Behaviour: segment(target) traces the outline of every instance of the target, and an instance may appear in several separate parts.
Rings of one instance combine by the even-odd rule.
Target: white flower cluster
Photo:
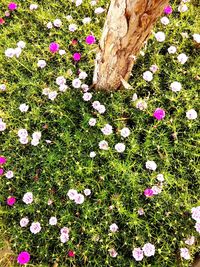
[[[20,41],[17,43],[17,47],[15,48],[9,48],[5,50],[5,56],[11,58],[15,56],[18,58],[19,57],[21,53],[23,48],[25,48],[26,45],[24,41]]]
[[[77,204],[81,204],[84,202],[84,198],[85,199],[83,194],[76,192],[78,191],[74,189],[70,189],[67,194],[70,200],[72,200]]]

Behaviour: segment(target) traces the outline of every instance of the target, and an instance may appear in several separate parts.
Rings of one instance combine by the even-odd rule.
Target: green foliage
[[[187,246],[183,240],[194,234],[197,243],[189,248],[192,256],[199,251],[200,239],[194,227],[195,222],[191,217],[191,208],[200,205],[198,156],[199,150],[197,145],[199,137],[197,120],[188,120],[185,113],[192,108],[198,109],[198,99],[197,90],[199,86],[198,66],[200,62],[199,49],[191,36],[198,31],[199,12],[195,6],[188,4],[189,10],[184,13],[177,12],[178,1],[174,1],[173,7],[175,11],[169,16],[170,24],[165,26],[158,22],[154,31],[164,31],[166,35],[165,43],[158,43],[152,35],[144,51],[146,56],[139,56],[129,82],[134,89],[111,93],[93,92],[92,100],[98,100],[106,106],[106,113],[101,115],[94,111],[90,102],[83,102],[81,90],[72,88],[71,83],[77,76],[77,68],[88,72],[88,85],[92,80],[95,52],[98,45],[88,46],[85,42],[85,37],[91,33],[99,40],[104,20],[104,15],[95,15],[89,0],[84,1],[77,9],[71,1],[45,0],[38,1],[39,7],[34,11],[28,10],[32,1],[19,1],[18,10],[14,12],[4,25],[0,25],[0,84],[5,83],[7,88],[5,92],[0,92],[0,116],[7,125],[6,131],[1,132],[1,143],[0,154],[8,158],[4,170],[13,170],[15,177],[9,180],[1,175],[0,196],[1,205],[0,216],[5,221],[0,230],[9,238],[12,249],[17,253],[26,250],[31,254],[31,262],[27,266],[44,266],[58,262],[59,266],[127,267],[140,266],[165,267],[180,266],[190,266],[191,261],[179,260],[179,249]],[[137,263],[132,256],[133,247],[141,247],[148,241],[156,246],[156,255]],[[39,146],[21,145],[16,132],[21,128],[26,128],[30,136],[35,131],[42,131],[42,137]],[[70,88],[64,93],[59,93],[54,101],[49,100],[41,91],[46,87],[59,91],[55,82],[57,77],[64,75]],[[85,188],[90,188],[92,192],[82,205],[75,205],[67,196],[68,190],[73,188],[82,193]],[[165,178],[162,193],[147,199],[143,194],[144,190],[159,183],[155,178],[161,172]],[[31,222],[40,221],[42,228],[41,232],[35,235],[29,231],[30,222],[27,228],[20,228],[19,220],[26,215]],[[7,48],[14,47],[19,40],[25,41],[26,45],[19,58],[6,58],[4,53]],[[159,69],[150,83],[143,80],[142,75],[152,64],[156,64]],[[56,40],[66,52],[64,56],[50,54],[48,50],[49,44]],[[135,102],[131,101],[133,93],[137,93],[138,97],[146,100],[148,107],[144,112],[136,109]],[[60,229],[65,226],[70,227],[70,240],[64,244],[59,241]],[[157,122],[152,115],[157,106],[166,110],[166,118]],[[58,18],[64,23],[60,29],[47,29],[45,24]],[[113,126],[114,134],[105,137],[100,130],[107,122]],[[33,192],[34,200],[29,206],[22,202],[22,197],[27,192]],[[159,167],[153,172],[146,170],[145,164],[147,160],[154,160]],[[115,151],[114,147],[117,142],[124,142],[127,147],[122,155]],[[189,56],[188,62],[182,65],[177,62],[177,56],[181,52]],[[170,84],[175,81],[179,81],[183,88],[177,93],[171,91]],[[6,198],[11,195],[15,196],[18,202],[11,208],[6,205]],[[83,59],[75,66],[72,59],[73,52],[81,52]],[[131,134],[126,140],[120,136],[120,130],[124,127],[129,127]],[[105,139],[109,144],[110,149],[106,151],[99,150],[98,143]],[[43,70],[36,67],[39,59],[46,59],[47,65]],[[28,113],[21,113],[18,106],[23,103],[29,104]],[[79,26],[76,32],[70,33],[67,26],[71,23],[75,23]],[[110,233],[109,226],[115,222],[119,227],[118,233]],[[56,216],[59,223],[55,226],[49,225],[48,221],[51,216]],[[167,48],[171,45],[177,46],[177,53],[173,55],[168,53]],[[115,248],[118,253],[116,258],[111,258],[108,252],[109,248]],[[8,2],[4,0],[0,3],[1,17],[6,9]],[[91,117],[97,118],[97,125],[93,128],[87,123]],[[92,17],[92,23],[85,25],[81,22],[85,16]],[[101,0],[97,5],[106,8],[109,1]],[[75,258],[68,258],[68,250],[76,251]],[[76,37],[79,41],[78,45],[73,47],[70,41]],[[98,155],[93,159],[88,156],[91,151],[95,151]],[[74,19],[69,23],[65,17],[70,14]],[[189,39],[182,37],[181,32],[188,32]],[[137,212],[141,207],[145,212],[142,217]],[[49,198],[54,202],[51,206],[47,204]],[[49,144],[44,140],[52,140]]]

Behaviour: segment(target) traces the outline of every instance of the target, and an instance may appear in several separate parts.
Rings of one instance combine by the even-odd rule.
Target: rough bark
[[[168,0],[111,0],[110,6],[108,12],[99,46],[99,51],[97,54],[95,62],[95,67],[93,79],[93,84],[96,89],[108,90],[115,90],[119,89],[122,83],[122,80],[128,81],[137,55],[141,49],[143,45],[150,35],[152,28],[158,17],[162,14],[164,7],[168,4]]]

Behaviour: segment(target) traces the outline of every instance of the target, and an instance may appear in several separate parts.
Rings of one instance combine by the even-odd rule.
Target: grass
[[[69,1],[38,1],[39,7],[34,11],[28,10],[32,1],[19,1],[18,7],[0,28],[0,83],[6,84],[6,91],[0,93],[0,116],[6,124],[6,130],[1,133],[0,155],[7,157],[7,163],[3,167],[5,172],[12,169],[14,176],[10,181],[3,174],[0,186],[1,217],[3,221],[1,228],[2,237],[7,240],[16,255],[25,250],[31,254],[31,260],[27,266],[51,266],[57,262],[59,267],[70,266],[116,267],[151,266],[155,267],[190,266],[193,258],[200,249],[200,238],[194,227],[195,222],[191,217],[191,208],[200,205],[199,176],[198,120],[188,120],[185,113],[190,109],[198,110],[199,65],[200,61],[199,48],[193,40],[192,35],[198,33],[199,15],[197,2],[187,3],[189,10],[184,13],[177,12],[179,1],[172,3],[174,11],[169,17],[170,24],[165,26],[158,22],[154,31],[165,31],[166,41],[159,44],[152,35],[144,52],[145,56],[139,56],[129,82],[134,89],[107,94],[93,91],[92,101],[86,102],[82,100],[83,92],[79,89],[74,89],[71,85],[73,79],[77,77],[78,67],[88,73],[86,84],[91,84],[97,45],[89,46],[85,43],[85,37],[92,33],[99,40],[106,14],[95,15],[89,0],[85,0],[81,6],[77,7]],[[20,128],[26,128],[30,136],[35,131],[42,131],[42,137],[39,146],[21,145],[16,134]],[[132,256],[133,247],[141,247],[147,242],[154,244],[156,249],[155,255],[137,263]],[[59,92],[54,101],[49,100],[41,91],[46,87],[59,91],[55,82],[57,77],[61,75],[65,77],[70,88],[64,93]],[[68,190],[73,188],[82,193],[85,188],[91,189],[92,194],[80,205],[75,205],[67,196]],[[155,178],[161,172],[165,177],[162,193],[147,199],[143,194],[144,190],[159,183]],[[14,47],[19,40],[25,41],[26,45],[19,58],[6,58],[4,53],[7,48]],[[141,75],[153,64],[158,65],[159,69],[150,83],[143,80]],[[66,56],[52,55],[48,50],[49,44],[56,40],[62,49],[66,49]],[[148,103],[148,108],[144,111],[138,110],[132,100],[133,92]],[[64,244],[59,241],[60,229],[65,226],[70,227],[70,240]],[[91,103],[97,99],[106,106],[106,112],[101,115],[92,108]],[[157,122],[152,115],[157,106],[166,110],[166,118]],[[60,17],[63,23],[62,27],[58,29],[54,27],[50,30],[46,28],[46,23]],[[35,235],[30,232],[29,228],[32,221],[40,221],[42,228],[41,232]],[[107,122],[113,126],[114,134],[105,137],[100,130]],[[190,261],[179,258],[181,247],[188,247],[191,255]],[[33,192],[34,202],[28,206],[21,200],[26,192]],[[148,171],[145,167],[146,160],[154,160],[158,166],[157,171]],[[183,88],[176,94],[170,90],[170,84],[174,81],[179,81]],[[180,52],[190,56],[186,64],[182,65],[177,62],[177,56]],[[117,142],[123,142],[126,146],[125,152],[120,154],[115,151],[114,147]],[[127,126],[131,132],[130,136],[124,140],[120,135],[120,130]],[[98,143],[105,139],[109,144],[110,150],[104,151],[98,148]],[[19,220],[26,216],[31,220],[27,228],[20,228]],[[6,198],[11,195],[18,200],[13,207],[6,206]],[[81,52],[82,56],[81,61],[76,65],[72,59],[73,52]],[[191,235],[195,236],[196,241],[194,245],[189,247],[183,242]],[[39,59],[46,59],[47,65],[43,70],[36,67]],[[21,113],[18,106],[23,103],[29,104],[28,113]],[[5,13],[8,1],[3,0],[0,4],[1,11],[0,18]],[[70,33],[67,26],[71,23],[75,23],[79,26],[76,32]],[[177,53],[171,56],[166,49],[171,45],[177,46]],[[59,223],[55,226],[49,225],[48,221],[51,216],[56,216]],[[115,222],[120,230],[116,233],[110,233],[109,226]],[[111,258],[108,251],[112,247],[118,252],[117,258]],[[95,117],[98,121],[95,127],[89,126],[88,122],[91,117]],[[90,24],[83,25],[81,21],[86,16],[93,18]],[[107,9],[108,1],[101,0],[97,4]],[[76,254],[74,258],[68,257],[68,250],[73,250]],[[93,159],[88,156],[91,151],[95,151],[98,155]],[[79,42],[76,46],[71,45],[71,40],[77,38]],[[69,23],[65,17],[70,14],[74,20]],[[140,207],[145,211],[143,217],[138,214]],[[188,38],[182,37],[181,32],[188,32]],[[49,198],[54,202],[51,206],[47,204]],[[44,140],[51,140],[50,145]],[[2,239],[1,247],[5,246]]]

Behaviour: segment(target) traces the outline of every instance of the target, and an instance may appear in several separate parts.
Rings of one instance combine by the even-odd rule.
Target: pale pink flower
[[[200,232],[200,222],[196,222],[195,227],[196,230],[199,234]]]
[[[21,219],[20,222],[20,226],[22,227],[26,227],[28,225],[29,221],[30,220],[26,217],[25,217]]]
[[[89,196],[91,194],[91,190],[89,189],[85,189],[84,192],[85,196]]]
[[[200,206],[196,206],[198,207],[194,207],[191,209],[192,215],[192,217],[195,221],[200,222]]]
[[[10,170],[6,172],[5,175],[7,179],[10,179],[14,177],[14,175],[13,171]]]
[[[70,230],[68,227],[63,227],[60,231],[61,234],[69,234]]]
[[[95,126],[96,122],[96,119],[94,118],[90,118],[89,123],[90,126]]]
[[[64,76],[60,76],[56,78],[56,84],[60,86],[61,85],[65,84],[66,82],[66,78],[65,80]]]
[[[83,99],[84,101],[88,101],[91,100],[92,96],[92,94],[87,92],[83,94]]]
[[[28,136],[28,133],[26,129],[19,129],[18,131],[18,135],[20,138],[24,138]]]
[[[19,141],[20,141],[21,144],[27,144],[29,140],[28,139],[27,137],[20,137]]]
[[[157,186],[154,186],[150,189],[152,189],[154,195],[160,194],[162,190],[163,189]]]
[[[56,91],[52,91],[48,94],[48,98],[53,101],[54,99],[55,101],[55,97],[56,98],[58,93]]]
[[[117,143],[115,146],[115,150],[119,153],[123,153],[125,150],[126,146],[122,143]]]
[[[140,248],[134,248],[132,252],[132,254],[135,260],[137,261],[141,261],[143,259],[144,255],[143,254],[143,250]]]
[[[143,247],[142,249],[144,253],[145,256],[149,257],[154,256],[155,252],[155,246],[154,245],[150,243],[146,243]]]
[[[148,71],[145,71],[143,74],[143,78],[144,80],[149,82],[153,80],[153,76],[152,72]]]
[[[190,237],[185,240],[185,242],[186,244],[191,246],[192,245],[195,243],[195,237],[193,236]]]
[[[155,171],[157,167],[157,164],[153,161],[149,161],[149,159],[146,163],[146,169],[152,170]]]
[[[49,224],[52,225],[52,226],[57,224],[57,218],[55,217],[51,217],[49,220]]]
[[[92,107],[97,110],[98,110],[99,106],[101,105],[99,101],[95,101],[92,103]]]
[[[125,127],[124,128],[120,130],[120,132],[121,136],[125,138],[129,136],[130,135],[130,131],[129,128]]]
[[[84,195],[79,193],[79,195],[78,193],[75,197],[75,203],[78,204],[82,204],[84,201]]]
[[[66,243],[69,239],[69,234],[64,233],[60,235],[60,239],[62,243]]]
[[[109,135],[113,133],[113,130],[111,125],[107,124],[102,128],[101,129],[102,133],[105,135]]]
[[[76,197],[78,193],[77,190],[71,189],[70,189],[67,194],[70,200],[75,200]]]
[[[89,155],[91,157],[89,158],[94,158],[96,155],[97,154],[93,151],[91,151]]]
[[[6,128],[6,123],[3,122],[1,118],[0,119],[0,131],[4,131]]]
[[[165,33],[160,31],[156,33],[155,32],[155,37],[158,42],[162,42],[165,41]]]
[[[40,232],[41,230],[41,226],[39,222],[33,222],[30,227],[30,229],[31,233],[36,234]]]
[[[181,248],[180,251],[180,256],[185,259],[188,260],[190,260],[190,254],[188,249],[186,248]]]
[[[163,174],[158,174],[157,177],[156,177],[159,182],[163,182],[164,181],[164,177]]]
[[[109,228],[112,233],[113,231],[113,233],[118,231],[118,227],[117,224],[113,223],[114,224],[111,224]]]
[[[105,113],[106,109],[104,105],[100,105],[97,110],[99,110],[97,111],[101,114]]]
[[[108,250],[111,257],[115,258],[115,256],[116,258],[118,254],[114,248],[112,248]]]
[[[99,148],[103,150],[108,150],[109,149],[108,142],[104,140],[103,140],[99,142]]]
[[[33,201],[33,193],[32,192],[28,192],[24,194],[23,199],[22,199],[24,203],[29,204],[31,204]]]

